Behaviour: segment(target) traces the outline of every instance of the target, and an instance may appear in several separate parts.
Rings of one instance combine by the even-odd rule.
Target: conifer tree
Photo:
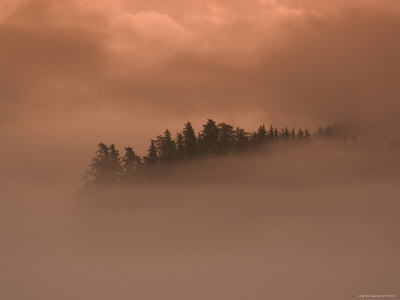
[[[257,131],[254,135],[254,140],[257,145],[264,143],[267,138],[267,133],[265,129],[265,125],[264,124],[260,126],[259,127]]]
[[[171,138],[171,134],[169,130],[168,129],[164,132],[164,136],[159,136],[157,142],[157,146],[158,154],[160,162],[171,162],[175,160],[177,152],[176,145],[175,141]]]
[[[273,131],[273,134],[275,139],[279,138],[279,133],[276,127]]]
[[[195,133],[193,128],[190,122],[187,122],[183,131],[183,144],[184,156],[189,158],[193,158],[196,154],[196,148],[197,142]]]
[[[123,177],[128,180],[130,180],[136,176],[138,168],[142,165],[142,162],[140,157],[136,155],[132,147],[125,147],[125,154],[122,160]]]
[[[275,134],[274,133],[274,129],[272,125],[270,125],[268,132],[268,139],[274,139]]]
[[[218,125],[218,147],[217,154],[222,154],[230,152],[233,148],[234,143],[233,128],[231,125],[225,123],[221,123],[219,124]]]
[[[218,152],[218,128],[216,125],[215,121],[208,119],[206,124],[204,126],[203,124],[203,129],[200,134],[199,137],[200,148],[200,152],[205,155],[212,154],[217,154]]]
[[[241,152],[247,150],[249,146],[249,137],[247,132],[245,132],[245,130],[238,127],[233,131],[233,143],[234,143],[233,147],[235,151],[237,151]]]
[[[293,139],[296,139],[296,133],[294,128],[293,127],[290,133],[290,137]]]
[[[121,161],[120,155],[118,150],[116,149],[114,144],[111,144],[109,147],[110,168],[110,174],[113,179],[114,180],[118,181],[120,178],[122,172]]]
[[[86,173],[85,179],[92,180],[87,183],[94,184],[102,184],[107,182],[108,180],[109,153],[107,145],[103,143],[98,143],[98,149],[95,154],[95,155],[92,159],[89,169]]]
[[[288,139],[290,136],[290,135],[289,131],[287,127],[286,127],[282,129],[282,131],[281,135],[284,139]]]
[[[300,139],[304,138],[304,133],[302,129],[301,128],[298,130],[297,137]]]
[[[148,150],[148,154],[144,159],[146,167],[147,166],[153,168],[157,168],[158,161],[158,157],[157,150],[155,145],[155,141],[152,139]]]
[[[151,141],[147,156],[144,157],[144,163],[131,147],[125,147],[125,156],[121,159],[120,155],[114,144],[108,146],[104,143],[100,143],[85,177],[90,179],[90,184],[106,184],[119,182],[122,179],[127,181],[135,178],[148,177],[152,178],[156,171],[150,169],[157,169],[161,161],[161,165],[174,162],[184,157],[188,159],[195,157],[198,153],[205,155],[215,155],[228,153],[232,151],[244,151],[251,148],[254,145],[259,145],[268,139],[273,140],[285,139],[290,138],[295,140],[308,139],[312,136],[307,129],[304,132],[301,128],[296,132],[294,128],[289,132],[288,127],[282,128],[280,132],[271,125],[267,133],[264,124],[258,127],[257,131],[250,134],[238,127],[235,130],[231,125],[224,123],[217,124],[209,118],[196,139],[195,132],[190,122],[187,122],[182,132],[177,134],[176,140],[172,139],[170,131],[167,129],[162,136],[158,136],[156,141],[151,139]],[[327,136],[333,136],[334,126],[328,126],[324,129],[320,128],[316,135]],[[356,142],[356,134],[352,137]],[[144,164],[147,168],[139,168]]]
[[[105,184],[117,182],[120,178],[121,173],[119,153],[115,148],[113,144],[109,147],[104,143],[100,143],[94,157],[92,159],[89,170],[87,172],[85,178],[90,179],[89,184]]]
[[[178,160],[184,157],[184,148],[183,135],[181,133],[177,133],[176,143],[177,151],[177,158]]]

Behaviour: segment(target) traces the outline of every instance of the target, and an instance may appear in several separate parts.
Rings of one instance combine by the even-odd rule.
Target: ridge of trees
[[[86,174],[87,185],[102,185],[116,183],[130,183],[139,182],[155,175],[161,171],[179,162],[212,156],[219,156],[231,153],[241,153],[255,150],[266,144],[287,141],[305,141],[311,138],[310,130],[283,128],[279,130],[271,125],[267,130],[264,124],[259,126],[257,130],[250,133],[239,127],[234,127],[225,123],[217,123],[209,118],[206,123],[202,126],[202,130],[196,135],[191,123],[187,122],[182,131],[177,133],[176,138],[172,138],[171,133],[168,129],[155,139],[151,139],[147,154],[143,157],[137,156],[132,147],[125,147],[125,152],[122,157],[114,144],[108,145],[100,142]]]

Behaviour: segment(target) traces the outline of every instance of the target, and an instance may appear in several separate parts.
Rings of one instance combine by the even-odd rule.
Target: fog
[[[0,210],[0,299],[22,299],[353,299],[360,295],[398,295],[399,261],[399,150],[400,8],[397,0],[229,0],[198,1],[192,0],[98,0],[94,1],[0,0]],[[337,123],[340,139],[315,139],[310,143],[269,146],[258,153],[248,153],[190,161],[165,172],[161,179],[128,187],[105,188],[89,193],[82,192],[83,177],[98,143],[116,144],[117,148],[132,146],[138,155],[146,155],[150,140],[169,128],[174,136],[189,119],[198,133],[207,118],[241,127],[251,132],[261,124],[308,129],[313,133],[319,127]],[[358,135],[358,142],[342,141],[342,135]]]
[[[270,146],[260,152],[197,160],[175,168],[165,180],[122,188],[108,188],[77,197],[78,186],[67,180],[52,180],[47,177],[7,182],[2,188],[1,217],[2,269],[0,273],[1,295],[4,299],[235,299],[249,298],[254,299],[351,299],[360,294],[398,294],[399,202],[400,156],[398,150],[330,140],[326,142],[315,141],[302,144]]]

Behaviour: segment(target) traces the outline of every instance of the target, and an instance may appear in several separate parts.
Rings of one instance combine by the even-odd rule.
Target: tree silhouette
[[[219,132],[218,128],[213,120],[209,119],[208,119],[206,124],[204,126],[203,124],[203,129],[200,133],[199,138],[199,149],[201,154],[206,155],[213,154],[217,154],[218,152],[218,134]]]
[[[279,133],[276,127],[273,131],[274,140],[275,139],[276,139],[280,137]]]
[[[184,156],[189,158],[193,158],[196,154],[196,149],[197,141],[196,137],[195,132],[190,122],[187,122],[184,129],[182,133],[183,135],[183,148]]]
[[[116,181],[117,181],[120,179],[122,172],[121,160],[120,155],[118,149],[117,151],[114,144],[111,144],[109,147],[110,168],[110,170],[111,178]]]
[[[304,138],[304,133],[302,129],[301,128],[298,130],[297,137],[300,139]]]
[[[253,133],[253,141],[256,146],[263,144],[266,141],[267,137],[267,133],[265,129],[265,125],[264,124],[260,126],[259,127],[257,131],[258,132]]]
[[[173,161],[176,160],[177,150],[175,141],[171,138],[171,134],[169,130],[168,129],[164,132],[164,136],[158,136],[158,138],[156,142],[156,146],[160,163],[168,163]]]
[[[282,129],[282,131],[281,135],[283,139],[287,139],[290,138],[290,133],[287,127],[286,127]]]
[[[296,139],[296,133],[295,128],[292,128],[291,132],[290,133],[290,138],[292,139]]]
[[[169,171],[173,164],[183,158],[192,159],[200,155],[204,157],[219,155],[235,152],[242,152],[257,148],[268,140],[271,143],[290,139],[295,142],[312,138],[308,130],[299,129],[296,134],[294,127],[290,132],[286,126],[279,131],[271,125],[267,133],[264,124],[258,127],[257,131],[250,134],[239,127],[234,128],[225,122],[217,124],[209,118],[196,138],[195,132],[190,122],[186,123],[182,132],[177,133],[176,140],[172,139],[170,131],[166,129],[163,135],[159,135],[156,140],[151,139],[147,155],[142,159],[136,155],[132,147],[125,147],[125,154],[122,159],[114,144],[108,146],[103,143],[98,144],[98,148],[91,162],[85,178],[89,180],[88,184],[96,185],[123,182],[136,182],[148,179],[153,179],[160,175],[173,174]],[[325,128],[320,128],[315,136],[333,137],[337,136],[337,126],[331,124]],[[356,140],[355,134],[352,140]]]
[[[217,125],[218,131],[218,141],[217,154],[224,154],[229,152],[234,149],[233,148],[234,142],[233,127],[230,125],[225,123],[221,123]]]
[[[270,140],[274,139],[275,135],[274,133],[274,129],[272,125],[271,124],[268,131],[268,135],[267,136],[269,140]]]
[[[119,180],[121,172],[121,167],[120,163],[119,152],[115,148],[113,144],[109,147],[103,143],[98,143],[98,149],[95,154],[90,165],[89,169],[86,174],[85,178],[89,180],[88,184],[106,184],[115,182]]]
[[[148,150],[148,154],[144,159],[145,165],[152,168],[157,168],[158,158],[157,150],[155,145],[155,141],[152,139]]]
[[[184,157],[184,144],[183,137],[182,133],[177,133],[176,144],[177,149],[177,153],[176,156],[178,160],[179,160]]]
[[[238,127],[233,131],[233,147],[235,151],[243,152],[244,151],[248,149],[250,145],[249,140],[249,135],[245,130]]]
[[[122,157],[122,162],[123,178],[128,181],[133,179],[137,177],[138,173],[138,170],[142,164],[141,158],[135,154],[135,153],[132,147],[125,147],[125,154],[123,158]]]

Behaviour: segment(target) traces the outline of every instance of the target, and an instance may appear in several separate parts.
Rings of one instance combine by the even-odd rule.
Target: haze
[[[395,0],[335,0],[187,1],[171,0],[126,1],[122,0],[68,1],[0,0],[0,138],[3,143],[0,149],[0,253],[0,299],[353,299],[362,294],[398,295],[399,261],[399,160],[400,39],[400,3]],[[336,140],[317,141],[294,148],[287,147],[267,148],[257,154],[233,155],[188,163],[178,169],[176,178],[162,183],[141,185],[118,191],[103,190],[82,202],[74,197],[83,183],[83,176],[99,142],[116,144],[119,149],[129,145],[140,155],[146,155],[150,140],[169,128],[174,136],[189,119],[198,133],[207,118],[254,130],[259,124],[308,128],[313,132],[320,126],[336,123],[352,134],[356,132],[360,143],[352,144]]]

